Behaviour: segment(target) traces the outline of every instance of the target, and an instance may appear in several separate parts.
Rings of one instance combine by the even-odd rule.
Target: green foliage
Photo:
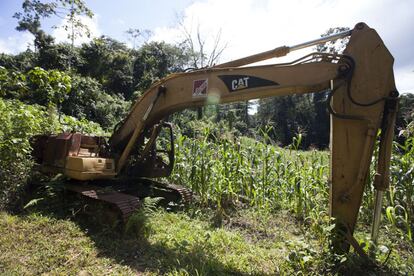
[[[213,206],[222,212],[227,212],[229,208],[240,204],[266,210],[288,209],[313,229],[321,232],[320,223],[326,221],[329,198],[328,177],[328,153],[314,150],[304,152],[298,150],[303,138],[300,134],[293,138],[293,142],[288,150],[275,146],[270,137],[271,127],[262,133],[263,142],[244,137],[228,136],[217,131],[220,127],[194,121],[193,124],[201,128],[190,137],[181,135],[176,138],[176,162],[171,180],[182,185],[186,185],[199,195],[201,206]],[[414,212],[413,208],[414,196],[414,166],[414,139],[410,136],[404,145],[395,144],[394,153],[391,165],[391,172],[392,178],[390,190],[387,194],[384,204],[384,213],[393,227],[400,229],[402,237],[408,241],[412,241],[414,229]],[[372,221],[373,199],[373,189],[371,185],[367,185],[359,217],[364,222]],[[375,174],[372,167],[371,175]]]
[[[122,95],[127,98],[130,98],[133,91],[134,91],[133,84],[132,67],[133,61],[129,52],[124,51],[120,51],[113,54],[110,65],[108,68],[107,78],[104,83],[105,87],[107,87],[108,91],[116,91],[117,94]]]
[[[83,24],[79,16],[86,16],[91,18],[93,15],[92,11],[90,10],[82,0],[56,0],[43,3],[39,0],[24,0],[22,4],[22,12],[16,12],[13,17],[18,20],[18,26],[15,28],[19,31],[28,31],[35,36],[35,41],[34,43],[36,48],[40,48],[52,44],[54,39],[49,35],[44,32],[41,28],[41,20],[45,18],[56,16],[60,18],[66,18],[67,20],[63,27],[67,31],[69,31],[68,38],[71,39],[73,45],[75,39],[84,35],[85,34],[89,37],[89,30],[87,26]]]
[[[83,46],[80,49],[80,54],[85,62],[79,69],[80,73],[94,78],[101,82],[105,81],[105,78],[109,77],[110,66],[112,62],[113,56],[118,53],[126,52],[128,50],[124,44],[117,41],[108,37],[102,36],[102,37],[93,39],[90,43],[81,45]]]
[[[26,72],[27,71],[34,67],[35,67],[36,58],[36,54],[30,50],[26,50],[26,51],[20,53],[16,55],[7,55],[9,54],[0,53],[0,66],[16,71]]]
[[[414,136],[409,136],[403,145],[395,143],[395,151],[401,154],[394,154],[392,158],[391,167],[391,173],[392,179],[387,199],[386,216],[390,223],[402,231],[402,234],[410,241],[414,243],[414,162]]]
[[[18,26],[15,28],[20,31],[28,31],[35,35],[36,30],[40,28],[40,19],[43,18],[50,17],[54,12],[56,7],[56,3],[43,3],[38,0],[23,0],[22,6],[23,12],[16,12],[13,17],[18,20]]]
[[[396,134],[399,136],[395,137],[400,144],[404,144],[407,137],[412,137],[414,134],[414,94],[408,93],[400,95],[399,105],[399,109],[397,114],[396,123]]]
[[[110,129],[124,117],[129,106],[129,103],[123,100],[121,96],[107,94],[101,84],[92,78],[75,75],[70,76],[69,74],[56,70],[46,70],[36,67],[25,74],[14,70],[9,70],[0,66],[0,96],[13,99],[18,99],[27,103],[43,105],[52,109],[56,106],[65,114],[78,118],[80,120],[85,120],[97,122],[106,129]]]
[[[26,93],[27,89],[28,90],[26,82],[26,76],[18,71],[8,70],[4,67],[0,65],[0,96],[10,98],[19,98]]]
[[[134,59],[133,52],[126,47],[126,45],[108,37],[103,36],[99,38],[96,38],[88,44],[83,44],[80,50],[80,56],[83,63],[78,66],[78,70],[82,75],[91,77],[99,81],[109,94],[115,94],[123,96],[125,98],[130,99],[134,91],[132,71]]]
[[[27,106],[22,104],[17,101],[4,101],[0,98],[0,115],[2,119],[2,124],[0,124],[0,208],[4,206],[8,202],[16,200],[16,195],[23,187],[32,165],[28,157],[30,153],[31,149],[29,141],[30,137],[43,131],[48,129],[48,125],[45,119],[45,112],[34,106]]]
[[[71,80],[70,76],[60,71],[56,70],[51,70],[47,71],[39,67],[36,67],[27,73],[27,83],[29,90],[27,95],[22,95],[22,99],[28,98],[30,102],[35,103],[46,106],[53,105],[60,105],[63,101],[66,94],[70,92],[71,86]]]
[[[0,150],[2,158],[2,161],[9,162],[14,160],[23,158],[30,151],[29,138],[48,129],[48,125],[45,119],[45,112],[36,106],[24,105],[17,101],[5,101],[0,99],[0,113],[2,118],[2,122],[0,130]]]
[[[314,151],[308,152],[300,152],[279,148],[272,145],[269,137],[264,133],[265,143],[243,137],[231,141],[227,139],[217,140],[211,140],[210,128],[206,128],[202,136],[195,138],[190,138],[183,136],[178,136],[176,140],[176,163],[172,176],[172,180],[178,183],[189,186],[194,192],[198,193],[202,204],[212,203],[220,209],[231,206],[237,201],[241,201],[255,207],[269,209],[278,209],[282,207],[286,207],[296,213],[298,217],[313,219],[312,214],[324,212],[327,201],[328,192],[325,188],[327,180],[327,166],[328,158],[326,153]],[[299,148],[300,138],[295,146]]]
[[[323,113],[315,112],[314,98],[318,96],[314,95],[296,95],[280,97],[276,97],[268,99],[260,100],[257,117],[259,122],[262,127],[268,126],[272,126],[274,130],[270,135],[271,139],[278,141],[284,146],[291,144],[295,135],[299,133],[303,134],[303,142],[301,145],[302,148],[307,148],[311,145],[316,145],[319,147],[327,146],[327,141],[323,141],[323,137],[328,135],[322,132],[315,132],[327,123],[329,117],[327,112]],[[324,116],[326,120],[321,120]],[[323,116],[316,116],[320,114]],[[327,131],[326,127],[324,130]]]
[[[7,98],[12,98],[21,100],[31,104],[38,104],[46,106],[55,106],[62,103],[66,95],[71,90],[71,79],[69,75],[57,70],[45,70],[39,67],[36,67],[25,74],[18,71],[8,70],[4,67],[0,67],[0,96]]]
[[[168,74],[175,72],[183,71],[188,62],[189,58],[181,48],[162,42],[151,42],[144,45],[137,51],[133,69],[133,76],[135,81],[134,85],[136,89],[143,91],[149,88],[152,83],[164,77]]]
[[[127,223],[125,227],[125,233],[136,238],[140,239],[147,238],[151,232],[151,228],[147,221],[149,217],[154,215],[158,207],[159,202],[164,198],[158,197],[154,198],[146,197],[143,202],[139,209],[137,209],[135,213],[129,218]]]
[[[72,88],[66,100],[62,104],[61,112],[78,118],[96,122],[106,129],[110,129],[117,123],[124,118],[129,107],[129,102],[124,101],[122,97],[115,95],[110,95],[104,92],[101,84],[95,80],[89,77],[80,77],[75,75],[72,79]]]
[[[55,116],[57,127],[56,127],[54,132],[71,132],[75,131],[76,132],[80,132],[86,134],[103,135],[107,135],[107,134],[98,123],[84,119],[78,119],[74,117],[65,115],[64,115],[59,118]]]
[[[36,65],[45,69],[55,69],[63,71],[69,71],[73,70],[82,66],[84,61],[80,53],[79,48],[73,47],[69,44],[65,43],[58,44],[54,44],[46,45],[40,48],[37,55]]]
[[[31,149],[30,138],[37,134],[56,132],[77,130],[86,133],[103,134],[103,130],[95,123],[91,123],[84,120],[79,121],[72,117],[65,116],[61,117],[62,125],[59,121],[55,111],[51,108],[47,109],[43,107],[35,105],[26,105],[17,100],[4,100],[0,97],[0,115],[2,119],[2,124],[0,124],[0,208],[3,208],[6,204],[11,203],[18,204],[19,194],[25,186],[33,164],[30,157]]]

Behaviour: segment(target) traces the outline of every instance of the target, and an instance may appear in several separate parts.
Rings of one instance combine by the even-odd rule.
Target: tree
[[[134,51],[136,48],[136,43],[139,37],[143,38],[144,42],[145,42],[148,40],[152,33],[150,30],[144,29],[145,30],[140,30],[136,28],[129,28],[126,32],[126,34],[130,36],[129,40],[131,40],[133,45],[133,47]]]
[[[312,128],[313,132],[313,139],[320,148],[328,147],[329,141],[330,123],[329,114],[327,110],[327,99],[329,91],[321,91],[321,92],[313,94],[313,103],[316,116],[315,117],[315,121]],[[335,54],[341,54],[344,50],[350,38],[337,39],[337,40],[324,43],[316,46],[316,51],[319,52]],[[323,37],[339,33],[350,29],[347,27],[336,27],[334,28],[330,28],[320,36]]]
[[[62,27],[68,34],[68,39],[70,39],[72,48],[74,47],[74,43],[76,38],[82,37],[85,35],[90,38],[90,31],[87,25],[82,22],[81,16],[92,18],[94,14],[86,5],[83,0],[56,0],[55,15],[65,20]]]
[[[315,47],[317,52],[336,54],[341,54],[345,49],[349,41],[349,37],[345,37],[347,38],[342,38],[332,41],[327,42],[322,44],[320,44]],[[335,34],[350,30],[350,28],[348,27],[333,27],[335,28],[330,28],[325,32],[320,37],[324,37]]]
[[[291,144],[295,136],[299,133],[303,135],[303,142],[301,146],[306,148],[308,146],[313,143],[309,134],[311,133],[314,116],[313,107],[311,103],[309,95],[289,95],[291,96],[275,97],[259,100],[258,114],[257,114],[260,126],[264,129],[269,126],[274,130],[268,135],[274,140],[279,142],[285,146]]]
[[[400,95],[399,106],[396,121],[396,132],[395,138],[400,144],[404,144],[406,138],[414,133],[414,94],[410,93],[404,93]]]
[[[215,121],[218,122],[223,121],[227,122],[230,129],[234,128],[238,131],[243,135],[249,135],[249,129],[251,125],[250,121],[249,109],[250,105],[248,100],[243,102],[239,102],[231,104],[220,105],[216,105],[215,113]]]
[[[184,22],[184,20],[182,17],[178,19],[178,24],[180,27],[183,35],[183,39],[179,45],[184,49],[189,53],[187,53],[190,58],[190,66],[195,69],[213,66],[219,59],[226,48],[227,44],[222,42],[221,34],[222,35],[221,29],[217,32],[214,38],[208,41],[214,41],[209,50],[206,45],[207,40],[201,32],[200,29],[200,25],[199,23],[194,31],[193,26],[187,27]]]
[[[124,101],[122,97],[115,95],[110,95],[105,92],[101,84],[92,78],[88,77],[73,76],[71,92],[62,104],[61,111],[65,114],[73,116],[79,119],[85,119],[99,123],[104,129],[110,129],[124,117],[129,106],[128,102]]]
[[[134,82],[134,86],[136,90],[144,91],[150,87],[153,82],[162,78],[171,73],[183,71],[189,60],[188,56],[182,48],[168,44],[164,42],[152,42],[143,45],[135,54],[136,58],[134,62],[133,72]]]
[[[36,66],[36,56],[34,52],[30,50],[26,50],[26,51],[20,53],[16,55],[0,54],[0,66],[2,66],[6,68],[18,71],[22,71],[25,72]]]
[[[40,47],[45,44],[49,44],[53,42],[53,38],[45,33],[41,28],[41,19],[49,17],[54,14],[54,11],[56,7],[56,3],[43,3],[38,0],[24,0],[22,6],[23,12],[16,12],[13,17],[18,20],[18,25],[15,30],[22,31],[28,31],[33,34],[35,38],[34,43],[35,51]]]
[[[216,33],[215,37],[211,40],[213,43],[210,48],[212,49],[207,49],[207,40],[203,35],[200,30],[200,24],[198,24],[194,32],[193,26],[188,27],[185,25],[183,17],[178,19],[178,24],[180,27],[184,38],[179,45],[186,51],[186,55],[191,59],[189,64],[192,69],[198,69],[206,67],[211,67],[218,62],[219,59],[223,52],[226,48],[227,44],[222,42],[221,37],[221,29]],[[202,119],[201,118],[203,114],[203,110],[202,106],[197,108],[198,119]],[[216,106],[217,114],[220,114],[220,106]]]
[[[79,66],[79,71],[82,75],[92,77],[100,82],[108,93],[122,95],[124,98],[129,99],[133,93],[134,89],[133,84],[133,70],[134,56],[131,50],[127,48],[125,44],[108,37],[103,36],[95,39],[88,44],[83,44],[80,53],[81,58],[83,63]]]
[[[69,71],[73,69],[77,69],[83,65],[84,61],[80,53],[79,48],[73,47],[67,43],[61,43],[59,44],[54,44],[45,46],[39,49],[37,65],[45,69],[56,69],[64,71]]]
[[[322,148],[328,147],[329,141],[329,125],[330,123],[326,100],[329,91],[322,91],[317,93],[301,95],[294,95],[261,100],[259,102],[258,114],[257,116],[262,128],[266,125],[272,125],[274,130],[269,136],[278,141],[283,145],[287,145],[291,143],[293,138],[297,133],[301,133],[303,138],[301,146],[305,148],[312,145]],[[349,39],[345,38],[319,45],[316,47],[316,51],[334,54],[342,53]],[[350,28],[340,27],[331,28],[321,35],[322,37],[348,30]]]
[[[56,16],[60,18],[66,19],[66,23],[64,23],[63,27],[66,31],[70,31],[68,37],[71,41],[72,48],[73,48],[75,39],[81,36],[85,33],[89,36],[89,30],[87,26],[81,22],[80,16],[86,16],[91,18],[93,15],[92,11],[88,8],[82,0],[55,0],[51,2],[42,3],[40,0],[24,0],[22,4],[23,12],[16,12],[13,17],[18,20],[18,26],[15,28],[19,31],[28,31],[34,35],[35,39],[34,43],[35,51],[46,46],[53,44],[54,40],[51,36],[45,33],[41,28],[41,20],[49,17]]]

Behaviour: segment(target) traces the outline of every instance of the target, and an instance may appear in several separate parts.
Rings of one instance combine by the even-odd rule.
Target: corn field
[[[192,138],[180,135],[176,139],[176,164],[171,178],[173,182],[190,187],[199,198],[199,204],[207,206],[212,206],[218,210],[223,210],[237,203],[241,203],[251,207],[269,210],[287,209],[298,217],[314,225],[327,217],[329,196],[328,176],[329,172],[329,152],[313,150],[307,151],[301,151],[297,150],[301,140],[300,136],[296,138],[291,146],[287,148],[281,148],[272,144],[265,132],[263,141],[259,141],[245,137],[217,140],[210,137],[208,128],[202,137]],[[384,199],[383,218],[384,224],[390,224],[399,230],[403,238],[413,242],[414,214],[414,138],[408,138],[404,145],[393,144],[395,152],[392,159],[391,176],[391,186]],[[374,195],[372,185],[368,184],[366,188],[359,219],[368,222],[372,220],[373,201]],[[374,173],[373,167],[368,181],[370,184]],[[377,161],[373,158],[372,165]]]

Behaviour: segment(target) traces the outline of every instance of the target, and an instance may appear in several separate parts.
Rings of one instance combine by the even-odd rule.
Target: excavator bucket
[[[342,69],[347,76],[347,83],[338,87],[333,93],[332,100],[331,130],[330,191],[330,213],[337,221],[338,231],[345,233],[342,238],[352,237],[355,227],[370,167],[378,131],[381,125],[386,100],[395,97],[395,88],[393,72],[393,58],[375,30],[370,28],[365,23],[358,23],[354,29],[348,45],[344,52],[350,59],[349,67]],[[349,238],[345,240],[337,239],[335,245],[336,251],[341,252],[348,251],[350,243],[356,244]]]

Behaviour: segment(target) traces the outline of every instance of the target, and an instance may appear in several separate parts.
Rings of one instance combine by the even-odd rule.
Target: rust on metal
[[[141,177],[148,177],[152,178],[157,177],[168,177],[172,171],[174,163],[174,139],[172,125],[166,122],[154,125],[152,128],[146,130],[144,136],[143,134],[139,142],[143,144],[146,135],[148,135],[148,141],[143,145],[143,149],[139,152],[139,157],[135,164],[131,164],[128,169],[130,175],[133,175]],[[165,128],[168,134],[170,149],[157,149],[157,140],[160,134],[160,133]],[[168,161],[164,160],[163,155]]]
[[[186,205],[192,202],[193,196],[193,192],[189,189],[179,185],[167,183],[167,187],[176,191],[180,194],[182,203]]]
[[[122,218],[125,223],[135,210],[137,210],[140,206],[140,200],[138,197],[123,193],[115,191],[108,190],[107,188],[103,188],[98,186],[66,184],[65,188],[69,190],[80,194],[89,198],[105,202],[115,206],[121,212]]]
[[[94,185],[86,185],[81,183],[71,182],[65,184],[65,188],[86,197],[109,204],[116,208],[120,213],[124,222],[127,222],[129,218],[137,209],[141,207],[141,198],[148,196],[164,197],[166,203],[173,202],[188,205],[192,200],[192,191],[184,187],[179,185],[159,182],[148,179],[136,179],[140,183],[133,187],[126,185],[113,183],[113,185],[100,186]],[[145,186],[151,187],[152,193],[150,194],[145,193]]]

